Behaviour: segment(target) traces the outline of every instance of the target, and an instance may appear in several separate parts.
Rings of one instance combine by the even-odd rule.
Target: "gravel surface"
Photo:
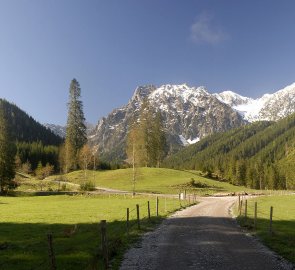
[[[163,222],[155,231],[147,233],[143,236],[142,241],[128,251],[125,255],[120,270],[147,269],[180,270],[184,269],[225,270],[237,269],[242,270],[258,270],[283,269],[288,270],[295,269],[294,266],[287,262],[265,247],[255,238],[244,233],[231,216],[229,212],[230,208],[237,199],[234,197],[225,197],[221,198],[204,198],[201,203],[178,212]]]

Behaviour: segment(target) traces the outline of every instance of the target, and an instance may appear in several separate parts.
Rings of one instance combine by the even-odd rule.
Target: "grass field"
[[[249,191],[251,190],[244,187],[234,186],[228,183],[216,181],[200,176],[199,172],[191,171],[184,171],[161,168],[140,168],[138,171],[135,187],[136,192],[162,193],[167,194],[176,194],[185,189],[200,195],[211,194],[222,192],[228,192]],[[120,170],[102,171],[87,171],[87,177],[86,181],[92,181],[96,186],[122,190],[128,191],[132,191],[133,187],[132,176],[132,169],[118,169]],[[70,182],[80,184],[85,182],[85,176],[84,171],[76,171],[63,176]],[[57,176],[53,176],[48,179],[54,180]],[[190,183],[194,180],[194,184]]]
[[[162,219],[155,217],[155,197],[149,197],[135,196],[137,197],[115,195],[85,196],[80,195],[72,196],[61,195],[59,196],[4,197],[0,197],[1,214],[0,219],[0,269],[6,270],[35,269],[49,269],[47,234],[52,231],[54,249],[56,257],[57,269],[101,269],[100,229],[99,224],[100,220],[107,219],[107,228],[109,243],[109,252],[111,257],[116,259],[113,264],[117,264],[122,252],[128,245],[140,233],[137,229],[135,205],[140,204],[140,218],[144,218],[141,224],[141,232],[149,230]],[[166,199],[166,205],[164,199],[160,197],[159,212],[162,217],[180,207],[178,200]],[[130,214],[131,226],[129,239],[126,235],[126,207],[130,207]],[[152,220],[147,221],[147,203],[150,199]]]
[[[247,215],[247,220],[245,217],[245,207],[243,207],[242,216],[237,218],[241,225],[246,227],[262,239],[265,244],[278,253],[292,262],[295,263],[295,195],[286,195],[282,196],[266,196],[248,200]],[[272,226],[273,232],[271,236],[269,232],[270,221],[270,207],[273,206],[273,222]],[[257,229],[254,231],[254,205],[257,201]]]

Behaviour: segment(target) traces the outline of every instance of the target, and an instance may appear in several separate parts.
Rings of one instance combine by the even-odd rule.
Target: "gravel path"
[[[266,248],[257,240],[253,237],[246,235],[230,216],[229,210],[236,199],[235,197],[224,197],[222,198],[206,198],[199,204],[178,212],[163,222],[155,231],[145,234],[141,242],[126,253],[120,269],[123,270],[147,269],[174,270],[195,269],[214,270],[229,270],[233,269],[246,270],[264,270],[283,269],[288,270],[295,269],[294,267]]]

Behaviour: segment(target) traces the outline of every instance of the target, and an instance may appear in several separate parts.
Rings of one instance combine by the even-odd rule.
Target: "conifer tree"
[[[81,89],[79,84],[77,80],[73,79],[71,82],[69,92],[68,114],[67,123],[66,133],[65,148],[65,158],[66,172],[72,169],[76,169],[78,162],[78,153],[79,151],[87,141],[86,132],[85,120],[83,110],[83,105],[81,99],[80,101],[81,95]]]
[[[16,147],[9,135],[9,131],[8,124],[5,118],[3,103],[4,102],[0,101],[0,185],[1,193],[11,188],[12,188],[12,180],[14,179],[15,175],[15,163]]]

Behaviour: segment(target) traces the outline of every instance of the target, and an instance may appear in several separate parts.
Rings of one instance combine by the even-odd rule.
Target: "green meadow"
[[[0,219],[0,269],[6,270],[33,269],[49,269],[49,264],[47,234],[52,232],[53,238],[53,246],[56,258],[57,269],[102,269],[102,259],[100,225],[100,220],[107,220],[107,236],[109,240],[109,253],[115,269],[124,250],[143,232],[151,229],[160,222],[163,217],[181,207],[178,200],[159,198],[159,217],[156,217],[156,200],[154,196],[149,197],[137,196],[133,198],[129,195],[108,195],[90,196],[78,195],[72,196],[60,195],[58,196],[4,197],[0,197],[1,214]],[[129,238],[126,233],[126,208],[130,208],[130,227]],[[136,219],[136,203],[140,206],[141,227],[138,231]],[[151,220],[147,218],[147,200],[150,200]]]
[[[161,168],[139,168],[136,172],[135,192],[159,193],[168,194],[176,194],[184,190],[201,195],[218,193],[223,192],[228,192],[251,191],[250,189],[244,187],[232,185],[228,183],[212,180],[201,176],[199,172],[195,171],[186,171]],[[94,186],[127,191],[133,191],[133,183],[132,179],[133,174],[132,169],[118,169],[120,170],[98,171],[87,171],[86,176],[84,171],[75,171],[63,176],[63,179],[72,183],[81,184],[90,181],[96,185]],[[57,179],[56,175],[47,179],[52,180]]]
[[[242,215],[238,219],[241,225],[246,227],[261,239],[267,246],[292,262],[295,263],[295,195],[284,195],[280,196],[266,196],[250,199],[247,203],[247,218],[245,218],[245,204],[242,210]],[[254,224],[254,205],[257,201],[257,225],[255,231]],[[273,214],[272,233],[270,233],[270,207],[273,206]]]

